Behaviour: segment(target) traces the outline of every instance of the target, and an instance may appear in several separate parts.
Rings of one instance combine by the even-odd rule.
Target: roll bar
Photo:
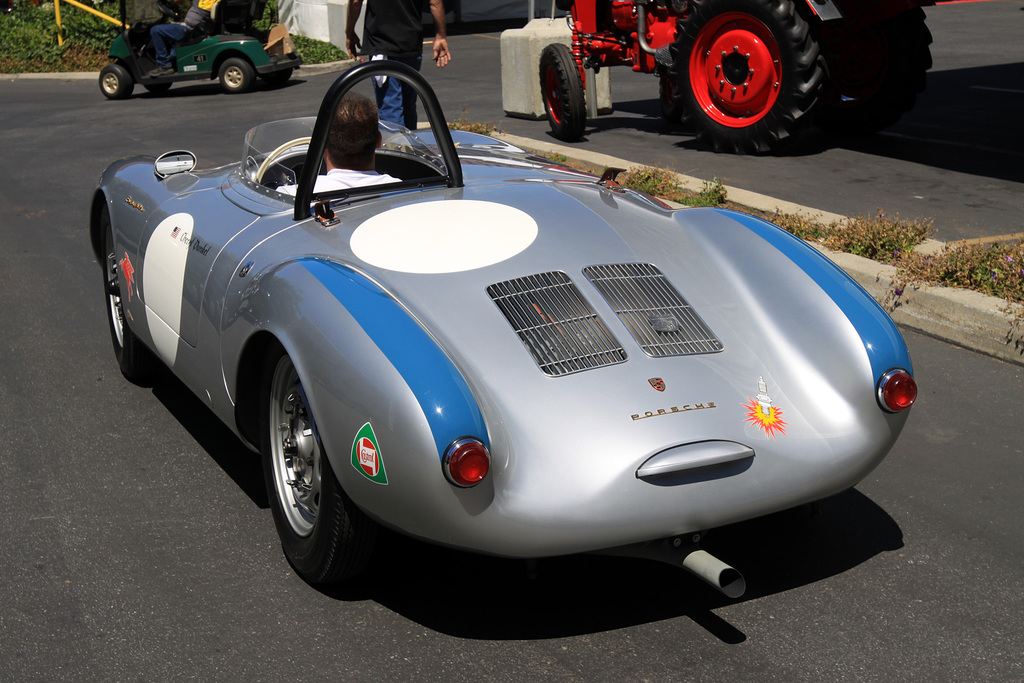
[[[326,145],[330,126],[341,99],[357,83],[373,76],[383,76],[394,77],[413,86],[424,106],[447,173],[444,184],[453,188],[463,187],[463,178],[461,164],[436,95],[420,73],[405,64],[386,60],[364,62],[341,75],[332,85],[324,96],[313,129],[304,164],[299,175],[294,204],[294,220],[303,220],[312,216],[311,205],[316,177]]]

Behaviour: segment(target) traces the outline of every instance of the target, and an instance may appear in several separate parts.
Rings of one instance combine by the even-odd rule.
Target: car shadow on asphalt
[[[370,566],[359,578],[317,590],[337,601],[373,601],[425,627],[460,638],[491,640],[545,639],[603,632],[685,616],[723,643],[736,644],[747,640],[744,633],[714,612],[722,607],[799,588],[849,571],[876,556],[903,547],[903,533],[893,518],[861,492],[851,489],[816,503],[717,529],[706,535],[702,547],[744,574],[748,592],[738,601],[725,597],[683,569],[650,560],[598,555],[578,555],[541,559],[537,563],[485,556],[432,545],[382,528]],[[153,394],[248,497],[261,509],[268,508],[260,460],[176,378],[164,370],[152,385]]]
[[[533,570],[525,561],[495,558],[441,548],[385,531],[367,573],[356,582],[336,586],[321,592],[337,600],[372,600],[425,627],[460,638],[491,640],[547,639],[608,631],[685,616],[721,642],[734,645],[747,639],[745,634],[714,611],[737,602],[724,596],[684,570],[649,560],[593,555],[577,555],[540,560]],[[902,533],[896,522],[882,509],[854,488],[818,503],[718,529],[707,536],[703,548],[744,573],[748,587],[743,602],[791,590],[846,572],[877,555],[903,547]]]
[[[171,88],[164,92],[148,92],[141,86],[137,86],[130,99],[147,100],[174,99],[211,96],[244,97],[285,90],[303,84],[305,80],[296,76],[283,84],[275,86],[268,85],[258,80],[247,93],[229,94],[224,92],[218,80],[205,80],[183,81],[173,84]]]
[[[239,438],[227,427],[179,380],[164,367],[152,385],[153,394],[185,429],[208,455],[260,509],[270,509],[264,482],[260,457],[245,446]]]

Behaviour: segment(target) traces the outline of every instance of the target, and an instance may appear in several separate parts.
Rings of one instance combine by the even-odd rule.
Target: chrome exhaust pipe
[[[728,565],[704,550],[696,549],[689,553],[682,559],[681,566],[730,598],[740,598],[745,592],[745,580],[739,571]]]
[[[685,569],[730,598],[739,598],[745,593],[746,587],[745,580],[740,572],[696,545],[701,535],[694,535],[693,542],[684,543],[683,539],[678,537],[634,546],[627,546],[600,551],[600,554],[622,556],[660,561]]]

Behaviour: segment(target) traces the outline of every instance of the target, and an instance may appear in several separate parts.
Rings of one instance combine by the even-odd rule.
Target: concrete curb
[[[1024,365],[1024,327],[1011,311],[1024,316],[1024,308],[1010,305],[1000,299],[971,291],[937,286],[925,286],[904,289],[898,297],[895,293],[896,268],[855,255],[831,251],[815,243],[816,248],[846,272],[886,309],[897,324],[1017,365]],[[570,161],[598,169],[612,167],[627,169],[641,165],[608,155],[502,133],[492,133],[494,137],[532,152],[562,154]],[[844,221],[848,217],[782,201],[754,192],[726,186],[728,200],[742,206],[770,213],[778,211],[800,214],[825,223]],[[686,189],[698,192],[703,188],[704,180],[677,174],[680,184]],[[917,249],[932,254],[945,245],[934,240],[928,240]]]

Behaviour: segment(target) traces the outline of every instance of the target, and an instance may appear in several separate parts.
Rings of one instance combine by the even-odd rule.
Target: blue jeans
[[[155,60],[158,67],[163,68],[171,68],[171,59],[175,54],[174,46],[187,36],[190,30],[183,24],[164,23],[153,26],[150,30],[150,36],[153,42],[155,50]]]
[[[374,89],[380,120],[396,123],[412,130],[416,130],[417,122],[416,93],[413,87],[393,77],[389,77],[383,87],[379,86],[374,78]],[[393,61],[401,62],[419,71],[422,63],[422,55],[411,58],[388,57]]]

